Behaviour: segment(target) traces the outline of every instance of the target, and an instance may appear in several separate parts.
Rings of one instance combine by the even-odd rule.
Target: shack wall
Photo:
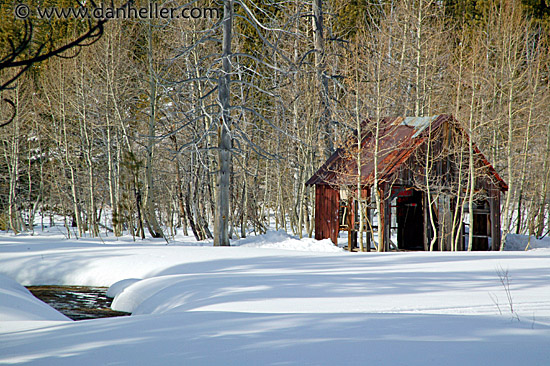
[[[315,206],[315,239],[320,240],[329,238],[336,246],[339,229],[339,224],[338,220],[339,216],[339,192],[328,185],[316,185]]]

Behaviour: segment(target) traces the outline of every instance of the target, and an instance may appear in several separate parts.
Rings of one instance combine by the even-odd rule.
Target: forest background
[[[227,237],[245,237],[249,232],[264,233],[270,225],[300,236],[313,234],[314,190],[304,183],[352,132],[359,121],[378,116],[429,116],[446,112],[455,116],[510,187],[502,204],[502,231],[544,236],[550,226],[550,98],[550,4],[546,0],[372,1],[231,1],[219,2],[203,0],[189,6],[218,9],[221,18],[181,19],[111,20],[106,23],[101,37],[94,43],[32,65],[8,87],[1,91],[0,124],[13,117],[10,123],[0,129],[0,229],[16,232],[33,231],[33,223],[51,226],[55,215],[64,216],[67,236],[98,236],[101,232],[171,238],[179,229],[201,240],[211,237],[225,224]],[[81,19],[34,20],[33,42],[54,48],[76,38],[85,28]],[[0,53],[10,51],[10,41],[22,36],[22,23],[13,16],[15,2],[2,0],[0,24]],[[76,4],[70,0],[32,0],[28,5],[67,7]],[[20,68],[2,68],[0,74],[2,82],[12,79]],[[168,1],[161,6],[179,7],[187,5]],[[220,202],[226,202],[226,211],[220,210]],[[147,6],[146,2],[135,1],[136,6]]]

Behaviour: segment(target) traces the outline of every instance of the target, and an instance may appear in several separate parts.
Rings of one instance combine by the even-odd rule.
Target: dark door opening
[[[398,248],[404,250],[424,250],[423,231],[423,220],[422,197],[422,192],[410,189],[412,190],[406,190],[400,193],[397,198],[397,203],[396,212],[398,229],[397,234]]]
[[[485,251],[489,250],[489,246],[490,228],[489,219],[490,213],[489,206],[487,201],[483,201],[475,203],[473,214],[473,235],[472,250],[477,251]]]

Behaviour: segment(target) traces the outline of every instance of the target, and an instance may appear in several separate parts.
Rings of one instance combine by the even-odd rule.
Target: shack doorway
[[[488,201],[484,200],[483,201],[474,203],[473,218],[473,236],[472,251],[485,251],[489,250],[490,246],[489,239],[491,237],[490,228],[490,213]]]
[[[396,205],[397,236],[398,248],[402,250],[424,250],[423,230],[424,224],[423,218],[422,193],[423,192],[411,189],[400,192],[397,198]]]
[[[349,196],[347,191],[341,189],[340,194],[339,221],[339,231],[347,231],[348,235],[348,250],[352,251],[358,248],[359,213],[358,208],[358,203],[354,198]]]

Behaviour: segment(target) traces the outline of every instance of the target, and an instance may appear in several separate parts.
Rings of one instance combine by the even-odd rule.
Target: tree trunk
[[[145,221],[152,237],[156,238],[160,238],[164,236],[156,215],[153,199],[154,192],[153,188],[153,154],[155,134],[156,110],[157,84],[153,62],[152,35],[152,25],[150,20],[148,28],[148,51],[150,99],[150,103],[149,126],[147,140],[146,174],[146,187],[145,210]]]
[[[359,104],[359,73],[357,60],[357,56],[355,58],[355,75],[356,87],[357,89],[355,95],[355,108],[357,143],[357,153],[356,157],[357,167],[357,180],[356,185],[357,195],[356,197],[358,204],[357,208],[359,212],[358,244],[361,252],[364,252],[363,232],[365,221],[365,216],[362,193],[362,171],[361,173],[362,165],[362,161],[361,157],[362,151],[362,134]],[[355,53],[357,54],[357,48]],[[367,242],[369,246],[371,245]]]
[[[185,208],[187,217],[189,221],[190,226],[195,237],[197,241],[200,241],[205,239],[205,237],[202,232],[197,226],[194,220],[193,213],[191,209],[190,201],[191,193],[191,186],[188,182],[187,187],[187,192],[185,200]]]
[[[14,233],[17,234],[22,230],[19,224],[19,220],[16,217],[20,215],[17,202],[18,201],[19,169],[19,153],[20,133],[19,129],[20,125],[20,119],[17,114],[12,124],[14,128],[11,149],[9,156],[5,148],[5,156],[8,167],[9,175],[9,184],[8,207],[9,228],[11,228]],[[19,83],[17,83],[15,89],[16,112],[20,114],[19,105]]]
[[[469,223],[468,246],[468,251],[472,251],[473,247],[474,218],[473,205],[474,201],[475,181],[474,151],[473,146],[474,119],[475,87],[475,65],[474,63],[473,78],[473,83],[471,101],[470,105],[469,128],[469,175],[468,179],[469,185],[468,192],[469,190]]]
[[[112,127],[111,120],[111,114],[109,108],[110,90],[112,90],[112,84],[114,81],[111,76],[112,68],[110,64],[105,70],[106,80],[107,81],[105,97],[105,115],[106,123],[105,128],[107,140],[106,142],[107,146],[107,157],[108,183],[110,203],[112,212],[112,223],[114,234],[117,238],[122,235],[122,231],[121,218],[119,214],[118,197],[116,193],[115,170],[113,154],[113,147],[111,131]],[[110,60],[114,59],[113,55],[109,53],[112,50],[110,40],[108,40],[107,52],[106,57]],[[117,153],[119,150],[118,143],[116,145]]]
[[[69,153],[72,149],[69,145],[68,141],[67,126],[65,107],[64,94],[64,80],[62,77],[60,94],[62,114],[61,119],[63,132],[64,152],[64,161],[70,172],[70,184],[71,188],[73,209],[73,213],[76,219],[76,223],[78,230],[79,236],[82,236],[83,232],[80,209],[78,201],[77,189],[76,182],[76,176],[75,169],[72,163],[70,162]]]
[[[87,109],[87,98],[86,93],[87,85],[85,85],[84,74],[84,64],[80,63],[80,95],[81,109],[80,113],[81,117],[81,137],[85,144],[85,154],[88,171],[88,184],[89,204],[87,217],[89,224],[90,234],[95,237],[99,235],[99,228],[96,221],[96,207],[94,189],[94,172],[92,158],[92,144],[88,130],[89,129],[88,125],[89,123]]]
[[[231,120],[230,113],[230,86],[231,78],[230,74],[232,69],[230,60],[231,54],[232,27],[233,15],[233,0],[224,0],[224,7],[223,33],[222,50],[222,73],[218,80],[218,99],[222,109],[218,130],[218,163],[216,208],[214,228],[214,246],[229,246],[229,206],[230,194],[229,189],[232,158],[232,141],[230,133]]]

